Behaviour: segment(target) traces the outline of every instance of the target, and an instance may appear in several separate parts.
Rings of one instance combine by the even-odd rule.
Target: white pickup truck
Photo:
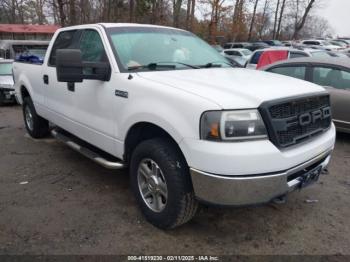
[[[199,203],[227,206],[237,206],[266,203],[276,199],[283,199],[287,193],[306,186],[317,180],[327,167],[335,141],[335,129],[332,122],[329,95],[322,87],[306,82],[278,75],[232,67],[219,53],[203,41],[187,31],[167,27],[132,24],[95,24],[62,28],[56,32],[50,44],[42,65],[21,63],[14,63],[14,71],[16,94],[23,107],[24,120],[28,133],[36,139],[49,135],[49,121],[54,127],[51,133],[66,144],[107,168],[129,168],[131,185],[138,203],[147,220],[161,228],[173,228],[187,222],[194,216]]]

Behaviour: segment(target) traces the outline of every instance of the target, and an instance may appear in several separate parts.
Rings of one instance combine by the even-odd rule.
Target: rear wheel
[[[131,185],[142,212],[148,221],[159,228],[166,229],[173,228],[185,223],[191,219],[195,214],[198,206],[198,204],[195,198],[189,174],[189,170],[186,162],[176,146],[171,142],[162,138],[145,140],[144,142],[137,146],[131,157],[130,170]]]
[[[23,101],[23,113],[25,125],[28,133],[34,138],[41,138],[47,136],[49,132],[49,122],[45,119],[41,117],[37,114],[32,101],[30,97],[26,97]]]
[[[5,103],[5,95],[3,91],[1,89],[0,92],[0,106],[3,106]]]

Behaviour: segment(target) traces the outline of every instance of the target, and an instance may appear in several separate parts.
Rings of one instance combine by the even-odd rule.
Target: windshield
[[[327,45],[333,45],[329,42],[324,40],[319,42],[323,43],[322,44],[326,46]]]
[[[281,41],[277,40],[273,40],[274,45],[277,46],[283,46],[283,43]]]
[[[253,53],[249,50],[242,50],[241,53],[242,51],[243,55],[248,56],[252,54]]]
[[[125,27],[121,28],[115,27],[107,30],[110,40],[115,52],[116,58],[120,67],[125,71],[136,68],[140,70],[161,70],[188,69],[195,68],[207,65],[217,65],[220,67],[231,67],[228,61],[211,46],[191,33],[185,31],[165,28],[145,27]],[[158,66],[144,67],[151,64],[169,64],[173,67],[168,66],[156,67]]]
[[[0,75],[12,75],[12,63],[0,63]]]
[[[311,52],[312,57],[321,58],[329,58],[330,56],[327,52],[323,51],[317,51],[315,52]]]

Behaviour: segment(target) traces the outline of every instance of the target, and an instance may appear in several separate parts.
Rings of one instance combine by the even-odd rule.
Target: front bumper
[[[2,92],[4,96],[5,99],[9,101],[11,101],[15,99],[15,94],[16,94],[14,89],[6,88],[0,88],[0,92]]]
[[[221,176],[208,173],[192,168],[190,170],[194,190],[197,198],[202,201],[211,204],[237,206],[257,204],[266,203],[278,197],[280,197],[300,187],[302,182],[301,177],[310,170],[319,167],[323,172],[327,167],[330,160],[331,148],[323,153],[304,163],[290,169],[283,171],[269,174],[242,176]]]

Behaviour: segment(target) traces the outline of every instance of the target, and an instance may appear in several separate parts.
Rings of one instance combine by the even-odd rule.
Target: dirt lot
[[[203,208],[191,223],[171,231],[162,231],[145,222],[137,207],[129,188],[127,172],[108,171],[53,139],[33,140],[27,135],[23,125],[21,108],[17,106],[0,108],[0,254],[158,254],[328,254],[350,254],[350,135],[338,135],[336,147],[330,169],[330,174],[323,176],[318,184],[304,190],[290,195],[287,203],[282,205],[271,204],[265,206],[234,209]],[[306,203],[308,199],[319,201],[314,203]]]

